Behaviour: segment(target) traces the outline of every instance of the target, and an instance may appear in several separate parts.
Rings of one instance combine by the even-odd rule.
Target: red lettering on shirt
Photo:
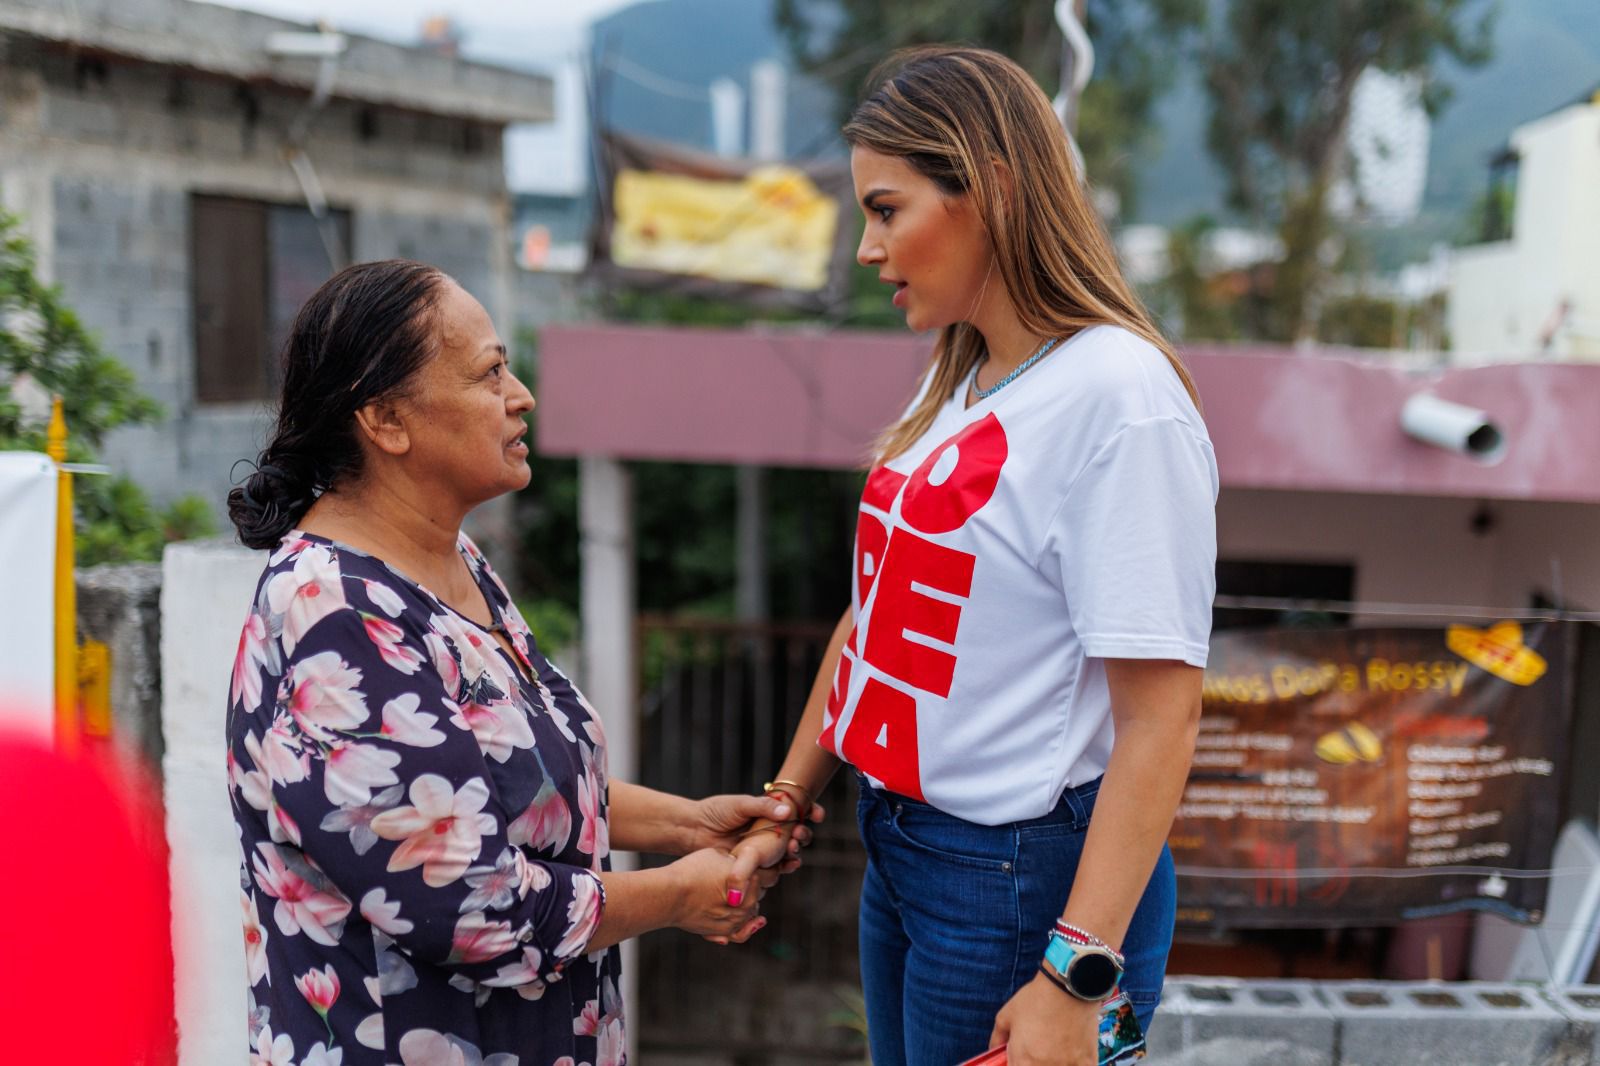
[[[826,723],[818,738],[818,745],[837,756],[838,749],[835,737],[835,731],[847,697],[853,660],[849,655],[841,654],[837,664],[832,686],[826,705],[825,717]],[[854,629],[852,629],[852,641],[854,637]]]
[[[930,453],[912,474],[902,496],[900,516],[910,526],[924,533],[946,533],[958,529],[992,497],[1008,454],[1007,440],[999,420],[992,413],[960,431]],[[930,479],[934,469],[952,448],[956,450],[955,467],[936,485]]]
[[[890,538],[867,630],[864,658],[874,667],[914,687],[948,697],[957,658],[950,652],[907,640],[907,631],[947,643],[954,643],[962,608],[911,589],[913,581],[960,598],[970,595],[975,556],[934,543],[906,530],[897,529]]]
[[[864,605],[878,574],[882,569],[889,533],[887,524],[863,509],[859,514],[856,541],[856,573],[858,602]]]
[[[887,513],[891,510],[895,498],[906,481],[907,476],[881,465],[872,469],[866,480],[862,496],[863,505],[875,507]]]
[[[916,703],[912,697],[874,678],[869,678],[860,697],[849,728],[844,737],[842,757],[882,784],[888,790],[920,800],[924,798],[921,790],[917,734]]]

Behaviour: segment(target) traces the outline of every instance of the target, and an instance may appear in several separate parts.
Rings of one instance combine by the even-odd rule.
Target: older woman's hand
[[[721,942],[743,942],[765,925],[765,919],[758,916],[760,891],[757,881],[746,872],[737,872],[734,857],[727,851],[709,848],[696,851],[676,861],[666,868],[673,876],[676,894],[671,925],[710,938],[724,938]]]
[[[760,796],[730,794],[710,797],[697,801],[689,835],[690,849],[709,848],[730,851],[737,847],[741,837],[753,824],[786,822],[794,817],[792,802],[784,795]],[[813,833],[809,825],[794,826],[788,834],[787,855],[777,867],[779,873],[791,873],[800,866],[799,849],[812,843]],[[809,824],[821,823],[826,814],[821,804],[812,804],[808,819]]]

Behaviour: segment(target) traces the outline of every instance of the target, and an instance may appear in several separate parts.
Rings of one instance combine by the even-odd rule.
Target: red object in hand
[[[1006,1046],[1003,1045],[964,1062],[959,1066],[1006,1066],[1007,1060]]]

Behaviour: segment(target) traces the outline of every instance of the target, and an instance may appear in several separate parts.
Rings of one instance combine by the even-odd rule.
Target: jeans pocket
[[[896,809],[889,822],[895,837],[911,849],[953,863],[977,869],[1001,872],[1011,872],[1016,850],[1015,834],[1010,827],[989,827],[966,822],[930,808],[903,806]]]

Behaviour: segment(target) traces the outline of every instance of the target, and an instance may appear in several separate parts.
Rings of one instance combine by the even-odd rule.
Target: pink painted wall
[[[1600,502],[1600,364],[1513,364],[1415,374],[1375,362],[1273,349],[1203,346],[1184,352],[1200,387],[1224,485],[1231,488],[1510,499]],[[711,330],[575,324],[547,329],[541,349],[539,444],[545,454],[842,468],[860,465],[875,434],[903,408],[928,355],[930,338],[904,334],[793,329]],[[1423,390],[1490,411],[1510,440],[1505,460],[1491,468],[1412,440],[1399,429],[1399,411],[1408,395]]]

